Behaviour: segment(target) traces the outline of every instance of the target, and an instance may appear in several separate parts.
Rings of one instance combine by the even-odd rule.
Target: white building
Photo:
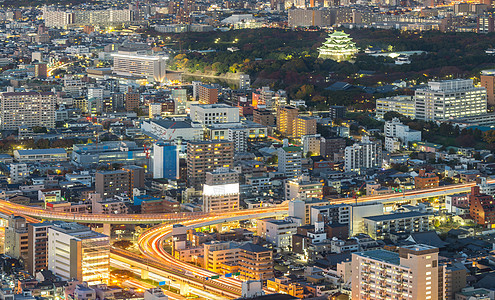
[[[248,148],[247,149],[248,133],[244,128],[229,128],[228,131],[228,135],[227,139],[233,142],[234,144],[234,152],[238,153],[239,152],[247,152]]]
[[[13,163],[15,164],[10,164],[10,179],[11,183],[19,183],[23,182],[25,178],[29,176],[29,170],[27,164],[23,163]]]
[[[103,283],[107,283],[109,278],[110,252],[110,248],[109,237],[91,230],[86,226],[75,223],[60,223],[48,228],[48,270],[52,271],[55,275],[59,276],[64,280],[75,279],[82,282],[86,282],[90,285]]]
[[[239,108],[230,106],[225,104],[194,104],[190,106],[190,117],[193,122],[197,122],[204,125],[209,125],[217,123],[239,123]]]
[[[286,182],[286,195],[285,200],[292,200],[297,199],[302,200],[316,198],[322,199],[323,195],[323,183],[319,181],[310,181],[309,176],[302,175],[301,177],[291,179]]]
[[[301,220],[296,218],[295,219],[281,220],[276,220],[271,218],[269,219],[259,219],[257,222],[257,234],[268,242],[280,248],[285,249],[289,249],[292,245],[292,236],[297,233],[297,227],[301,226]]]
[[[487,112],[487,95],[486,88],[482,87],[474,87],[472,79],[453,79],[455,80],[435,81],[429,82],[427,88],[415,90],[415,102],[416,118],[428,121],[442,121],[456,118],[479,115]]]
[[[363,171],[367,169],[380,168],[382,165],[382,147],[381,142],[377,141],[371,141],[368,136],[363,136],[361,142],[355,144],[351,146],[345,147],[345,171],[348,172],[354,171],[359,172]]]
[[[400,149],[397,149],[397,141],[401,141],[399,146],[403,146],[407,147],[410,142],[414,142],[421,141],[421,131],[413,130],[409,128],[409,126],[402,124],[398,118],[394,118],[390,121],[386,121],[384,129],[385,133],[385,149],[389,152],[394,152]]]
[[[160,56],[156,55],[152,56],[139,54],[136,52],[130,52],[121,51],[112,54],[113,60],[113,67],[112,69],[114,74],[125,76],[139,77],[152,82],[164,83],[166,79],[166,62],[168,58],[167,56]]]
[[[55,128],[55,108],[57,96],[51,92],[5,92],[0,94],[0,118],[1,124],[0,128],[3,130],[16,130],[21,126],[25,126],[29,127],[38,126],[49,128]]]
[[[416,118],[415,117],[415,102],[412,96],[402,95],[398,96],[376,99],[376,117],[383,120],[384,115],[388,112],[394,111],[399,113],[412,119]]]
[[[190,141],[194,141],[203,140],[204,130],[203,126],[198,123],[193,123],[185,121],[165,119],[163,120],[155,119],[157,120],[144,121],[141,125],[141,130],[147,134],[150,134],[156,137],[156,139],[162,139],[167,141],[180,139]]]
[[[417,244],[419,245],[404,246],[400,248],[398,253],[380,249],[357,253],[352,253],[352,283],[351,288],[352,290],[351,299],[414,299],[437,300],[439,284],[443,284],[438,277],[439,272],[438,267],[438,249],[427,245]]]
[[[296,178],[302,174],[302,152],[300,147],[288,146],[290,147],[282,147],[278,149],[278,171],[282,173],[289,178]]]

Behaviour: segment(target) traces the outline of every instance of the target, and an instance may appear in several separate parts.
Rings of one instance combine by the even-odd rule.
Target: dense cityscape
[[[119,300],[248,299],[273,300],[300,299],[495,300],[495,5],[492,1],[388,0],[272,0],[268,1],[162,0],[155,1],[7,0],[0,3],[0,300]]]

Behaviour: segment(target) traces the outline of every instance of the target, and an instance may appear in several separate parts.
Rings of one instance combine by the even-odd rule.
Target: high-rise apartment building
[[[28,255],[28,235],[27,224],[26,219],[20,216],[15,216],[13,215],[8,218],[8,225],[5,229],[5,234],[4,253],[9,256],[17,259],[21,259],[26,260]]]
[[[282,173],[289,178],[295,178],[301,175],[302,171],[302,149],[299,147],[290,146],[288,147],[282,147],[278,149],[278,171]]]
[[[171,98],[173,99],[174,103],[174,113],[177,114],[184,114],[186,111],[187,94],[187,90],[185,89],[173,89],[171,92]]]
[[[273,251],[267,248],[251,243],[247,243],[238,248],[240,248],[238,263],[239,267],[240,275],[243,280],[261,280],[263,281],[274,277],[273,268]]]
[[[316,134],[317,130],[317,124],[316,119],[312,117],[302,116],[298,116],[298,117],[294,119],[292,136],[295,137],[300,137],[306,135],[311,135]]]
[[[428,121],[442,121],[456,118],[472,116],[483,114],[487,112],[487,90],[483,87],[474,87],[472,79],[453,79],[455,80],[434,81],[430,81],[427,88],[419,89],[415,91],[415,118]]]
[[[36,273],[47,269],[48,265],[48,230],[53,224],[53,222],[45,222],[41,223],[32,223],[28,224],[28,256],[26,260],[27,270],[30,274],[35,275]]]
[[[108,236],[98,233],[83,225],[75,223],[58,223],[48,228],[48,269],[58,276],[65,280],[74,279],[93,285],[103,283],[108,283],[110,262],[110,240]]]
[[[438,249],[427,245],[417,244],[418,245],[404,246],[400,248],[398,253],[385,250],[376,250],[354,253],[352,255],[352,281],[351,286],[352,290],[351,299],[414,299],[435,300],[439,299],[438,288],[442,281],[439,282]]]
[[[214,104],[218,102],[218,89],[215,87],[209,85],[201,84],[197,87],[198,95],[198,99],[200,104]]]
[[[0,94],[0,105],[1,109],[0,113],[1,127],[2,130],[16,130],[21,126],[27,126],[29,127],[38,126],[50,128],[55,128],[55,113],[56,95],[51,92],[5,92]]]
[[[187,182],[189,187],[194,187],[198,190],[204,184],[206,176],[206,172],[222,167],[228,168],[233,166],[234,147],[233,143],[229,141],[198,141],[196,142],[189,142],[187,145]]]
[[[495,105],[495,70],[491,69],[493,70],[483,70],[481,73],[480,78],[480,82],[481,86],[485,88],[487,93],[487,101],[488,105]]]
[[[10,164],[10,179],[11,183],[22,183],[29,175],[30,174],[29,169],[26,163],[12,163],[14,164]]]
[[[145,186],[144,182],[145,174],[145,169],[142,167],[134,165],[123,166],[122,170],[128,173],[129,183],[129,189],[132,193],[133,188],[144,188]]]
[[[253,112],[253,122],[266,126],[273,126],[276,124],[275,121],[275,117],[272,111],[267,110],[263,109],[255,109]]]
[[[382,146],[380,141],[371,141],[368,136],[363,136],[361,142],[355,144],[351,146],[345,147],[345,168],[346,172],[360,172],[369,169],[377,168],[382,166]]]
[[[102,199],[106,199],[124,193],[130,196],[129,176],[129,172],[122,170],[118,170],[114,171],[100,171],[95,173],[95,191],[100,194]]]
[[[126,93],[124,96],[124,104],[126,111],[133,111],[139,107],[140,101],[140,94],[138,93],[134,93],[130,92],[132,93]]]
[[[239,184],[239,172],[226,168],[219,168],[206,174],[206,180],[203,186],[203,212],[224,212],[239,210],[239,197],[240,193]]]
[[[297,117],[299,113],[299,111],[296,107],[290,106],[280,106],[277,110],[277,130],[286,136],[292,136],[293,132],[293,127],[294,121]]]
[[[113,72],[118,75],[140,77],[149,81],[163,83],[166,79],[166,62],[168,58],[167,56],[157,56],[159,55],[152,56],[139,54],[136,52],[120,51],[117,53],[112,54],[113,60]]]
[[[158,142],[153,145],[153,178],[164,178],[173,180],[178,179],[179,175],[179,151],[178,146],[172,143],[162,142]]]

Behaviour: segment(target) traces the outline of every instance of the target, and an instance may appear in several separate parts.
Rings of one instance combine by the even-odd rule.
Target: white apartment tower
[[[438,294],[439,284],[444,284],[438,280],[438,248],[433,247],[426,245],[419,244],[401,247],[398,253],[380,249],[356,253],[352,253],[352,290],[351,299],[394,299],[435,300],[439,299]]]
[[[415,95],[415,115],[417,119],[429,121],[443,121],[463,117],[479,115],[487,112],[487,92],[485,87],[474,87],[472,79],[453,79],[455,80],[435,81],[428,82],[428,87],[416,90]]]
[[[55,113],[56,95],[51,92],[5,92],[0,94],[0,112],[1,130],[7,130],[18,129],[18,127],[23,126],[31,127],[36,126],[51,128],[55,128]]]
[[[361,142],[355,144],[351,146],[345,147],[345,171],[348,172],[354,171],[356,172],[360,172],[364,170],[369,169],[377,168],[382,166],[382,147],[381,142],[377,141],[371,141],[368,136],[363,136]]]
[[[278,171],[282,173],[289,178],[294,178],[299,177],[302,173],[302,151],[301,147],[289,146],[287,147],[282,147],[278,149]]]
[[[168,58],[167,56],[162,56],[154,55],[154,56],[139,54],[136,52],[118,51],[120,52],[112,54],[113,60],[113,72],[118,75],[140,77],[149,81],[154,82],[163,83],[166,79],[166,62]]]

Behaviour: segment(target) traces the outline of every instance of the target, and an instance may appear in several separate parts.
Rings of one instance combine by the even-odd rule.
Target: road
[[[232,213],[219,213],[215,214],[199,212],[167,213],[165,214],[120,214],[116,215],[104,214],[90,214],[55,212],[47,211],[38,207],[31,207],[0,200],[0,208],[5,212],[11,213],[49,220],[55,220],[70,221],[82,223],[134,224],[149,224],[169,222],[170,223],[179,223],[183,221],[192,220],[207,217],[214,217],[221,218],[232,215]],[[351,203],[381,202],[385,204],[390,203],[410,201],[411,200],[469,192],[475,182],[444,186],[430,189],[409,191],[404,193],[398,193],[375,196],[369,196],[361,197],[356,200],[353,198],[348,198],[332,199],[331,202],[336,204],[340,203],[353,204]],[[242,214],[256,214],[262,212],[269,212],[275,210],[280,211],[287,210],[287,203],[282,203],[284,204],[272,207],[238,211]],[[487,180],[488,183],[495,183],[495,180]]]

